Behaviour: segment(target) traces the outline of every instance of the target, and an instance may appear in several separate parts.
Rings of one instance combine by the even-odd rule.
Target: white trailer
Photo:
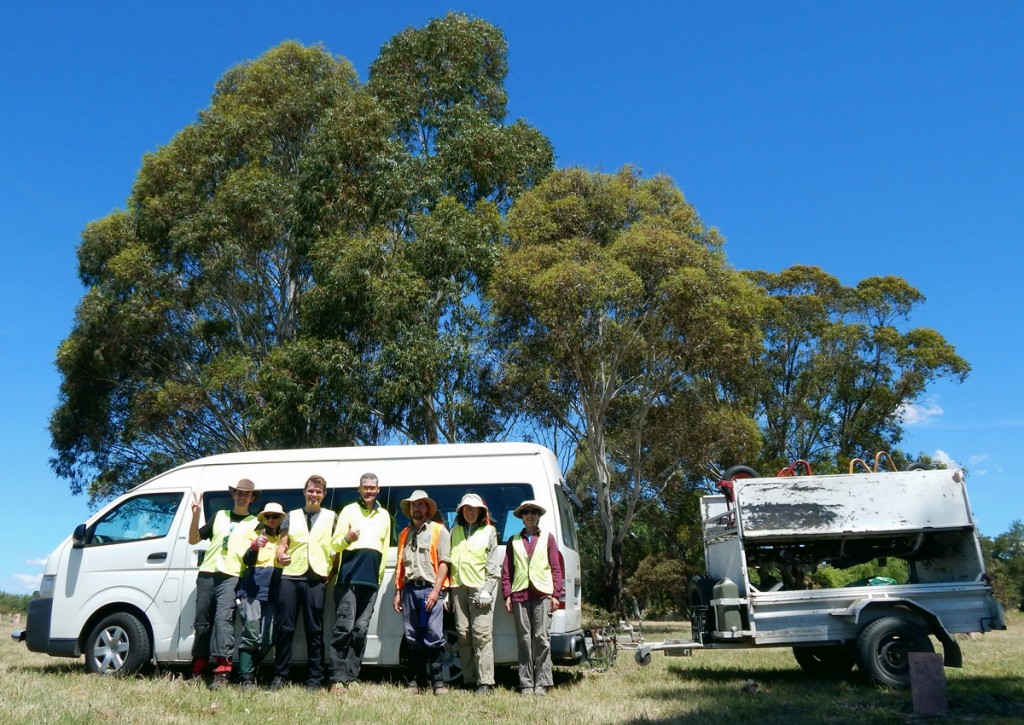
[[[993,596],[965,487],[963,470],[955,469],[765,478],[734,479],[732,496],[712,495],[702,497],[706,575],[691,580],[687,596],[691,607],[692,638],[642,646],[635,655],[639,664],[648,664],[653,651],[685,656],[698,649],[792,646],[797,662],[807,673],[845,675],[855,666],[881,684],[897,688],[909,686],[909,652],[933,652],[932,636],[943,645],[945,667],[962,667],[962,655],[953,635],[1006,629],[1002,609]],[[906,582],[836,588],[808,588],[806,575],[825,563],[837,568],[894,558],[906,560],[908,577]]]

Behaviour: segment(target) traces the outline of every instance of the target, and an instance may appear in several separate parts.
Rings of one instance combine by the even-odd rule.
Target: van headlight
[[[39,598],[52,598],[54,592],[56,576],[51,574],[49,575],[44,575],[42,578],[39,591]]]

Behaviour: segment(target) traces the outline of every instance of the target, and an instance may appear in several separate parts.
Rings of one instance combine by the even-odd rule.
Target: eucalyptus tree
[[[272,351],[299,338],[301,300],[313,282],[309,251],[323,221],[313,214],[315,185],[307,175],[309,156],[324,125],[349,114],[362,92],[352,65],[319,49],[284,43],[257,60],[231,68],[217,84],[209,107],[165,146],[146,155],[126,207],[86,226],[79,249],[79,274],[87,290],[77,309],[72,331],[59,347],[57,363],[62,379],[59,403],[51,418],[55,470],[76,489],[98,498],[115,493],[172,464],[213,452],[246,449],[260,445],[251,425],[259,400],[255,385],[260,366]],[[368,224],[364,195],[353,189],[356,210],[331,221],[339,225]],[[340,156],[366,152],[335,149]]]
[[[371,392],[366,404],[382,427],[406,441],[431,443],[489,439],[503,433],[510,413],[497,394],[495,360],[484,339],[486,322],[480,299],[499,250],[501,217],[518,194],[534,185],[554,165],[551,145],[541,133],[521,120],[506,125],[507,44],[501,32],[491,24],[453,12],[420,28],[408,28],[385,45],[370,70],[368,88],[390,121],[390,138],[403,148],[395,163],[404,193],[403,202],[386,221],[359,235],[342,233],[326,240],[316,251],[318,285],[309,311],[310,334],[329,339],[350,338]]]
[[[929,384],[942,377],[962,381],[971,368],[942,335],[933,329],[910,328],[907,324],[913,310],[925,301],[923,295],[901,278],[892,276],[869,277],[850,288],[818,267],[794,266],[779,273],[753,272],[749,274],[766,295],[763,320],[764,344],[756,354],[751,376],[745,380],[747,400],[762,432],[762,449],[756,463],[769,472],[790,461],[803,458],[822,471],[837,471],[853,458],[870,458],[877,451],[894,451],[902,438],[905,410],[920,399]]]
[[[721,398],[722,382],[741,374],[758,337],[757,314],[760,296],[752,283],[726,265],[718,232],[706,226],[667,177],[644,178],[628,167],[616,174],[595,174],[576,169],[555,172],[519,199],[507,218],[508,248],[494,272],[489,290],[496,318],[496,345],[505,351],[506,383],[534,416],[553,421],[575,440],[578,460],[585,462],[601,528],[601,547],[610,609],[621,610],[623,543],[639,511],[684,479],[685,471],[753,439],[753,425]]]

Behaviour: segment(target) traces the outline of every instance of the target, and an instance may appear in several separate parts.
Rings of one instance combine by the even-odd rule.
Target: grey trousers
[[[517,636],[519,666],[518,671],[521,690],[531,690],[537,687],[549,687],[553,685],[552,665],[550,647],[550,628],[552,620],[551,597],[546,597],[539,600],[528,600],[524,602],[513,602],[512,606]]]
[[[494,685],[494,663],[492,643],[493,617],[493,604],[485,609],[472,603],[471,599],[477,589],[461,586],[449,590],[453,596],[459,652],[462,666],[464,684]]]
[[[234,633],[235,593],[239,578],[218,573],[211,575],[203,573],[197,579],[195,633],[192,652],[193,659],[203,659],[211,656],[230,658],[234,656]]]

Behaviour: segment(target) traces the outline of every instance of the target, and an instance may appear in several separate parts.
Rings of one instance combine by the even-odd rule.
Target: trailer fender
[[[842,612],[841,616],[851,617],[859,629],[885,614],[887,610],[898,609],[911,611],[921,617],[929,634],[933,634],[942,643],[944,656],[944,667],[962,668],[963,662],[962,652],[956,641],[946,629],[936,614],[913,600],[905,598],[888,598],[883,600],[871,599],[860,600]]]

